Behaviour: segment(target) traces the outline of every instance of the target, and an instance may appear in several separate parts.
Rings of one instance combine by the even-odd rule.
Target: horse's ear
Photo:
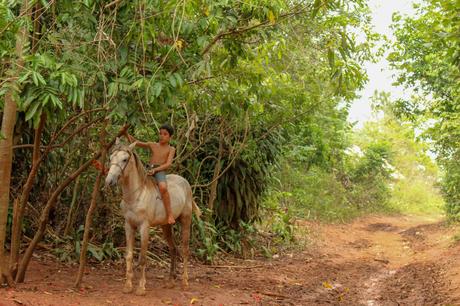
[[[130,144],[129,147],[130,150],[133,150],[136,145],[137,142],[134,142]]]
[[[117,137],[115,143],[115,145],[119,145],[120,143],[120,139],[121,138]]]

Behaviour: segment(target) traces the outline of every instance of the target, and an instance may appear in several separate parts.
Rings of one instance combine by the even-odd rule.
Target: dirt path
[[[148,268],[147,295],[143,297],[121,294],[124,275],[123,267],[90,268],[85,278],[85,290],[75,291],[72,287],[77,267],[58,266],[52,261],[34,261],[26,282],[15,289],[0,289],[0,305],[221,305],[440,305],[460,305],[460,244],[454,244],[453,238],[457,229],[446,227],[438,218],[400,217],[367,217],[347,225],[323,225],[300,222],[300,226],[308,227],[315,241],[306,250],[271,260],[233,261],[226,266],[212,267],[195,263],[191,268],[189,290],[183,292],[180,288],[166,289],[163,285],[166,269]]]

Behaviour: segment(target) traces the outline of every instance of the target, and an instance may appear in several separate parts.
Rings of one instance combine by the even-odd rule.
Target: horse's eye
[[[122,162],[125,162],[129,159],[126,158],[122,160],[124,161]]]

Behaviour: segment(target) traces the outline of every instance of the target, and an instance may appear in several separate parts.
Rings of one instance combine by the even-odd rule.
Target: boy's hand
[[[148,171],[147,174],[150,175],[154,175],[156,171],[154,170],[156,169],[152,169]]]

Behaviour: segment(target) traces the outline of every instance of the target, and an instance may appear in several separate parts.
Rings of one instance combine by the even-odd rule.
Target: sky
[[[348,119],[351,122],[357,122],[356,128],[362,127],[364,122],[372,119],[370,103],[370,99],[373,95],[375,90],[381,91],[390,92],[393,99],[407,96],[407,90],[392,85],[393,80],[392,77],[393,72],[390,69],[389,65],[384,56],[376,63],[366,63],[364,68],[367,70],[369,80],[364,89],[359,94],[361,97],[352,103]],[[411,0],[369,0],[369,6],[372,11],[372,21],[375,31],[379,33],[384,34],[390,39],[394,39],[390,26],[392,22],[392,13],[397,12],[403,15],[412,16],[415,12],[411,4],[417,1]]]

